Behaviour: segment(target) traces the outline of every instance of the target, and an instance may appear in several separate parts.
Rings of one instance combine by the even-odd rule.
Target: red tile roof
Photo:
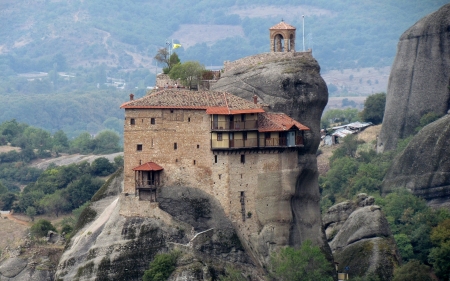
[[[226,92],[200,91],[194,91],[175,89],[165,89],[139,99],[133,100],[125,103],[121,105],[121,108],[130,109],[138,108],[143,109],[147,108],[170,109],[191,109],[206,110],[208,114],[230,114],[257,113],[264,112],[261,106]]]
[[[268,30],[274,30],[279,29],[288,30],[292,29],[295,30],[297,29],[293,26],[288,24],[283,21],[281,21],[281,22],[275,25]]]
[[[258,115],[258,132],[267,132],[286,131],[291,129],[295,126],[300,130],[310,130],[309,128],[299,122],[296,121],[283,113],[262,113]]]
[[[132,170],[137,171],[158,171],[163,170],[163,168],[157,164],[153,162],[148,162],[146,163],[141,165],[132,169]]]

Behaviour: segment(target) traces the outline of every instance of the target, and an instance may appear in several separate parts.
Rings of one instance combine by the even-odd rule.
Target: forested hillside
[[[88,131],[94,133],[104,128],[116,129],[104,124],[110,117],[120,119],[121,111],[117,108],[130,92],[143,96],[148,86],[153,86],[157,69],[161,70],[162,65],[157,66],[153,58],[159,48],[166,47],[171,40],[183,46],[176,50],[182,61],[197,60],[208,66],[221,66],[225,60],[234,60],[245,56],[269,51],[268,28],[283,19],[297,27],[297,50],[302,50],[302,15],[305,15],[305,47],[312,49],[323,70],[390,66],[395,54],[397,41],[402,32],[422,17],[445,4],[446,0],[412,1],[403,0],[357,1],[340,0],[324,1],[304,0],[300,1],[280,0],[275,5],[267,0],[187,1],[182,0],[162,1],[133,0],[129,1],[109,0],[105,1],[95,0],[88,1],[18,0],[0,2],[0,110],[0,122],[14,118],[55,132],[61,128],[70,135],[75,131]],[[66,109],[70,105],[74,105],[73,111]]]

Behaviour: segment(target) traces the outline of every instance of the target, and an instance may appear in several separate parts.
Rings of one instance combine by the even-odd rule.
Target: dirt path
[[[4,214],[3,216],[8,218],[10,220],[14,222],[28,227],[29,225],[30,227],[30,223],[27,221],[25,221],[15,217],[11,214]]]

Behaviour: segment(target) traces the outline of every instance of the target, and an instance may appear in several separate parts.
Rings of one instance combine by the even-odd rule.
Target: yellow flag
[[[181,44],[173,44],[173,49],[174,49],[178,48],[182,46]]]

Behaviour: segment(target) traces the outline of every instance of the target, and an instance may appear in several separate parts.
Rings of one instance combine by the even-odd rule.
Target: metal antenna
[[[304,20],[305,16],[303,15],[302,14],[303,28],[302,34],[303,38],[303,52],[305,52],[305,29]]]

